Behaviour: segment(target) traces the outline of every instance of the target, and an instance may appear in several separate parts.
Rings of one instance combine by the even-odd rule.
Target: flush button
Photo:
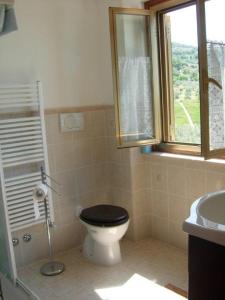
[[[61,114],[60,115],[60,126],[61,132],[78,131],[83,130],[84,128],[84,117],[83,113],[63,113]]]

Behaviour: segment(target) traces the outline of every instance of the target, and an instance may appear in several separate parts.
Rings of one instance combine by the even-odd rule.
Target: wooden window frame
[[[156,70],[158,81],[154,80],[157,86],[160,85],[160,89],[157,93],[157,102],[154,96],[155,105],[158,105],[160,117],[157,117],[157,123],[161,123],[159,127],[162,133],[162,138],[160,143],[156,145],[154,142],[141,140],[135,143],[121,145],[119,122],[116,122],[118,148],[139,146],[149,144],[153,144],[153,149],[157,151],[198,156],[202,156],[206,159],[211,158],[224,158],[225,149],[210,150],[209,135],[209,108],[208,91],[210,78],[208,78],[207,53],[206,40],[206,33],[205,2],[209,0],[150,0],[145,3],[145,10],[149,10],[153,13],[155,26],[153,34],[156,42],[154,49],[157,53],[159,60],[154,64],[158,66]],[[168,85],[169,80],[164,80],[171,75],[167,64],[165,46],[166,44],[163,39],[165,35],[164,32],[165,28],[162,17],[166,12],[175,10],[186,7],[191,5],[196,5],[197,30],[198,36],[198,51],[199,73],[200,113],[201,135],[201,144],[196,144],[172,142],[170,125],[172,112],[171,107],[171,97]],[[116,62],[116,42],[111,35],[112,62],[113,66],[114,91],[116,120],[120,119],[119,118],[118,78],[118,66]],[[139,9],[110,8],[110,23],[111,33],[115,34],[115,28],[113,24],[113,11],[119,13],[122,11],[129,14],[137,14],[141,11]],[[147,15],[151,12],[145,12]]]
[[[160,100],[159,80],[159,76],[158,72],[159,68],[158,63],[157,38],[155,33],[156,31],[156,20],[153,16],[152,12],[148,10],[139,9],[131,8],[127,8],[109,7],[109,15],[111,38],[112,64],[113,68],[114,94],[115,112],[116,134],[117,146],[118,148],[135,147],[152,144],[152,145],[159,144],[161,140],[161,118],[160,111],[161,111],[159,98]],[[152,70],[152,79],[153,105],[154,123],[155,137],[145,140],[141,140],[129,142],[123,142],[121,137],[120,120],[121,111],[120,110],[120,98],[119,94],[120,90],[119,74],[118,57],[117,49],[116,28],[116,14],[131,15],[138,15],[149,16],[151,25],[150,29],[151,31],[150,35],[151,37],[151,53],[153,58],[151,62]]]
[[[183,154],[197,156],[202,156],[202,142],[200,145],[194,144],[174,142],[170,142],[173,134],[173,130],[171,128],[172,118],[173,112],[173,108],[171,104],[172,97],[171,92],[172,92],[171,85],[171,66],[169,66],[169,59],[167,58],[167,54],[165,38],[165,28],[162,17],[166,12],[173,11],[196,4],[196,0],[152,0],[145,2],[145,9],[152,9],[156,12],[158,21],[158,38],[159,60],[160,75],[161,95],[161,103],[162,111],[161,109],[162,123],[162,143],[154,147],[155,151],[165,152],[179,154]],[[200,100],[200,107],[202,106]]]

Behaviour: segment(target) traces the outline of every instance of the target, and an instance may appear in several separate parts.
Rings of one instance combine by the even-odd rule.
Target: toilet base
[[[107,266],[111,266],[120,263],[122,259],[121,256],[120,246],[119,241],[111,243],[112,244],[106,245],[100,244],[100,243],[92,239],[92,238],[89,233],[88,233],[85,239],[83,247],[83,252],[85,256],[86,257],[91,261],[94,263]]]

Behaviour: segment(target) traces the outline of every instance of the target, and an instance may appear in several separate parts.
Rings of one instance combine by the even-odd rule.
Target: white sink
[[[217,192],[208,194],[198,199],[192,204],[190,212],[190,217],[184,221],[183,226],[183,230],[190,235],[196,236],[225,246],[225,190]]]

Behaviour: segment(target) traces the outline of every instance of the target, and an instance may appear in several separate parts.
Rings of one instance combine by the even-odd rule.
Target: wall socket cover
[[[84,130],[84,117],[83,113],[61,113],[60,116],[60,128],[61,132],[77,131]]]

